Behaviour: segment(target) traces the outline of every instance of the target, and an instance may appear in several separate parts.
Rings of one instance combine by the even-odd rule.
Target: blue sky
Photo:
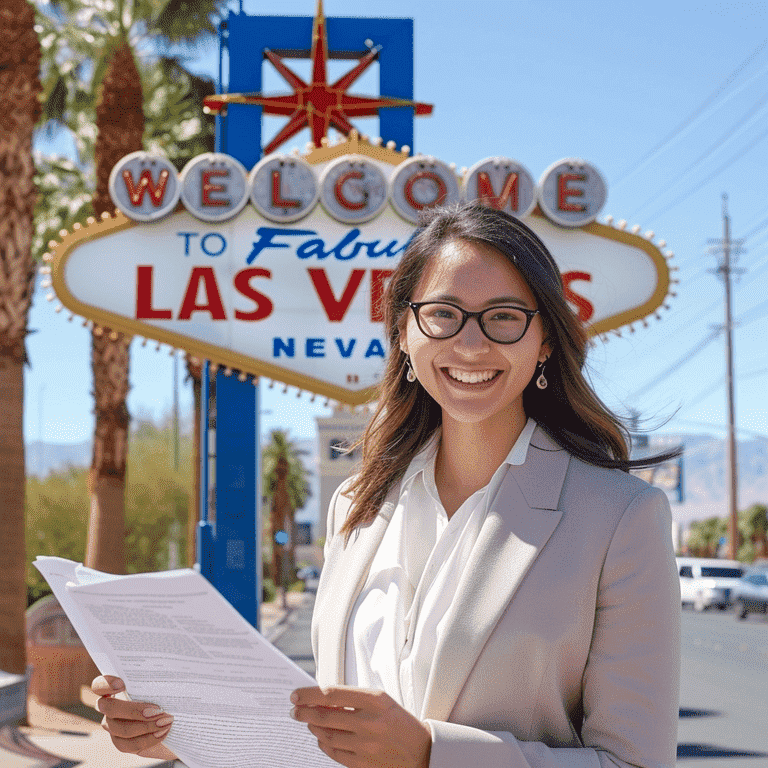
[[[610,215],[654,232],[673,250],[677,295],[648,327],[595,343],[589,357],[592,382],[607,403],[620,411],[635,408],[663,433],[725,434],[726,416],[724,340],[712,331],[723,324],[723,285],[713,273],[718,257],[708,251],[710,238],[722,238],[721,195],[727,193],[733,238],[746,238],[737,266],[743,271],[734,285],[736,413],[739,438],[768,437],[768,411],[764,398],[768,374],[768,33],[768,4],[757,2],[587,2],[463,0],[373,1],[325,0],[326,16],[413,17],[415,26],[415,98],[435,105],[433,116],[416,120],[415,149],[463,167],[497,154],[520,160],[537,179],[550,164],[564,157],[581,156],[600,169],[608,183],[608,200],[598,220]],[[31,316],[28,346],[31,364],[26,376],[25,433],[28,440],[68,443],[89,440],[93,426],[88,331],[44,299],[49,290],[37,289]],[[152,343],[132,350],[130,413],[159,418],[170,409],[173,395],[173,362],[167,346],[158,353]],[[314,436],[314,416],[326,412],[320,402],[310,403],[308,394],[276,387],[262,391],[262,430],[285,426],[299,438]],[[244,11],[252,14],[313,16],[315,0],[244,1]],[[213,46],[189,52],[190,68],[215,76],[219,54]],[[286,91],[284,83],[265,66],[265,91]],[[366,95],[378,91],[374,72],[353,89]],[[354,121],[365,134],[378,135],[376,119]],[[188,386],[182,386],[181,404],[188,413],[192,403]],[[333,65],[342,73],[351,65],[342,61]],[[268,122],[266,132],[274,132],[282,123]],[[295,145],[303,147],[309,136],[300,135]]]

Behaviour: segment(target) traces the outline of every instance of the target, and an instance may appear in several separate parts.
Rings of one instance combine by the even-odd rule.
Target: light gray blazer
[[[447,628],[436,649],[425,697],[427,719],[433,738],[429,768],[494,768],[669,767],[675,765],[679,687],[680,613],[679,582],[672,549],[670,509],[665,494],[627,473],[594,467],[571,456],[537,428],[524,466],[510,466],[489,511],[447,617]],[[394,509],[399,489],[395,486],[374,522],[354,532],[347,546],[337,533],[350,508],[350,500],[338,491],[331,502],[328,521],[329,548],[318,591],[312,627],[312,640],[320,686],[344,684],[345,637],[350,613]]]

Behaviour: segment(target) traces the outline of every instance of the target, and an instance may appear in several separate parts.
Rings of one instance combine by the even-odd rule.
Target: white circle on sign
[[[310,165],[302,159],[291,155],[273,154],[262,159],[252,170],[249,176],[250,198],[255,208],[267,219],[277,222],[293,222],[309,214],[319,198],[319,190],[315,176]]]
[[[365,157],[354,155],[350,155],[336,160],[329,164],[320,178],[320,199],[323,206],[332,217],[344,223],[352,224],[365,222],[375,218],[387,204],[388,185],[386,177],[379,167]]]
[[[420,211],[436,206],[459,202],[459,188],[455,174],[449,166],[433,157],[419,156],[407,160],[398,167],[391,180],[390,189],[390,200],[395,210],[407,221],[418,224]]]
[[[191,159],[183,169],[180,176],[182,201],[191,214],[202,221],[219,222],[231,218],[241,211],[248,201],[248,174],[243,165],[233,157],[220,153],[207,153]]]
[[[546,216],[555,223],[565,227],[582,227],[594,221],[605,203],[607,195],[607,186],[600,172],[593,166],[579,158],[566,158],[555,163],[545,170],[539,182],[539,205]]]
[[[174,166],[167,158],[142,151],[138,151],[129,154],[119,160],[113,168],[110,174],[108,185],[110,195],[116,207],[129,218],[141,222],[150,222],[166,216],[175,209],[179,199],[181,187],[178,174]]]
[[[519,218],[523,218],[531,213],[536,203],[536,183],[528,169],[517,161],[504,157],[492,157],[477,163],[468,170],[463,183],[464,193],[467,200],[478,200],[490,207],[505,211]]]

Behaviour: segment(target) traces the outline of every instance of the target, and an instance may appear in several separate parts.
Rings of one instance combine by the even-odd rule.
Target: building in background
[[[329,417],[317,417],[318,465],[320,478],[319,519],[315,539],[325,539],[327,512],[333,493],[341,482],[353,474],[360,458],[360,449],[348,450],[359,439],[366,427],[371,415],[366,409],[356,413],[339,405]]]

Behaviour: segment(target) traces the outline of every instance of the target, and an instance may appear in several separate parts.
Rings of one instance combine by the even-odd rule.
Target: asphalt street
[[[752,615],[745,621],[737,620],[734,613],[717,611],[700,613],[684,609],[682,628],[682,662],[680,715],[678,741],[678,765],[688,768],[768,768],[768,621],[762,616]]]
[[[737,620],[733,612],[698,612],[684,609],[682,625],[682,671],[677,765],[681,768],[768,768],[768,619],[754,615],[744,621]],[[310,627],[314,596],[306,592],[303,604],[290,615],[273,640],[274,644],[313,676],[315,671],[310,642]]]

